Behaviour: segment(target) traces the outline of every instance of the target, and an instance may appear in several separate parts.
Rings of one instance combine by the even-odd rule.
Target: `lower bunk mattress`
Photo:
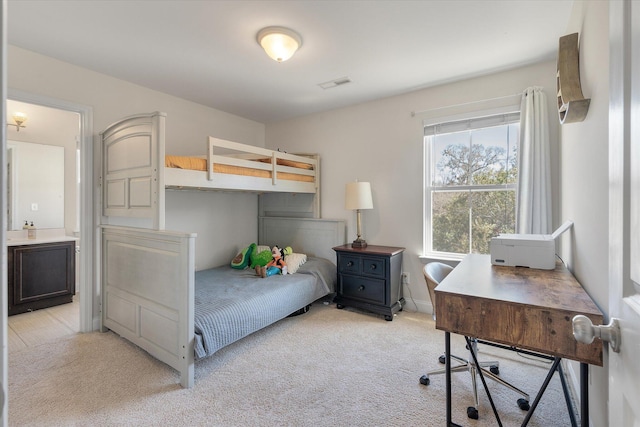
[[[199,359],[211,355],[220,349],[293,313],[327,294],[335,292],[336,278],[336,266],[326,259],[309,257],[306,263],[301,266],[295,274],[275,275],[264,278],[257,276],[253,269],[240,270],[226,266],[195,272],[195,326],[195,358]]]

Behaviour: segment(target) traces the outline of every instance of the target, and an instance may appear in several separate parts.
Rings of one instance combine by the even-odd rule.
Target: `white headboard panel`
[[[102,143],[102,163],[103,215],[130,218],[150,218],[153,222],[153,228],[159,230],[164,229],[165,223],[164,187],[163,176],[160,170],[165,165],[158,162],[164,162],[164,128],[165,114],[157,112],[127,117],[115,123],[101,133]]]
[[[345,222],[341,220],[301,218],[271,217],[259,217],[259,244],[263,245],[284,247],[291,246],[295,252],[327,259],[335,264],[336,255],[332,248],[336,246],[345,244]]]

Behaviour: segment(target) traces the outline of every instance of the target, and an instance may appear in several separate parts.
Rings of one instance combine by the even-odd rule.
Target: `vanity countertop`
[[[36,239],[28,239],[26,230],[12,231],[7,231],[7,238],[6,242],[7,246],[16,246],[37,244],[70,241],[78,241],[79,239],[75,237],[65,235],[63,229],[38,229],[36,232]]]

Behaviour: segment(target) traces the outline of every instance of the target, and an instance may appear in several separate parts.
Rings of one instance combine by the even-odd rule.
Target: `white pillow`
[[[267,251],[271,252],[272,250],[273,249],[268,246],[262,245],[258,245],[255,250],[256,255],[257,254],[262,252],[266,250]]]
[[[292,254],[285,255],[285,262],[287,269],[288,274],[294,274],[299,268],[303,264],[308,260],[306,254],[290,253]]]

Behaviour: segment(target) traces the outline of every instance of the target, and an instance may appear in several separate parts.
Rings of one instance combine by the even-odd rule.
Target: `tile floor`
[[[8,318],[8,348],[9,354],[16,351],[45,342],[58,339],[64,336],[79,332],[79,295],[75,295],[73,302],[31,312],[10,316]]]

